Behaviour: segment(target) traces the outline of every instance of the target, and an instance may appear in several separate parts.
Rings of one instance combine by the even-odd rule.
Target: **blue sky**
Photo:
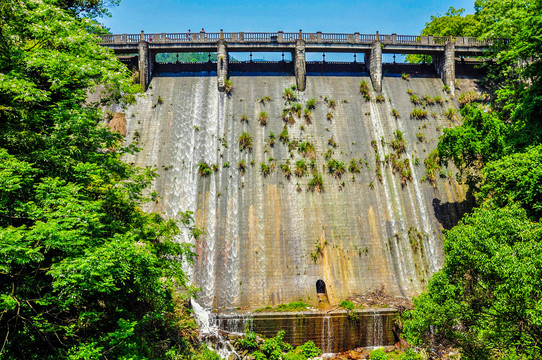
[[[111,29],[111,33],[139,33],[142,29],[147,33],[176,32],[185,32],[189,29],[198,32],[203,27],[208,32],[217,32],[222,28],[226,32],[274,32],[280,30],[287,32],[304,31],[309,32],[374,33],[378,31],[383,34],[418,34],[432,15],[445,13],[450,6],[457,8],[465,8],[467,13],[472,13],[474,0],[442,1],[413,0],[409,1],[388,0],[334,1],[315,0],[281,1],[234,1],[162,0],[158,1],[146,0],[121,0],[120,5],[111,9],[112,17],[101,19],[105,26]]]

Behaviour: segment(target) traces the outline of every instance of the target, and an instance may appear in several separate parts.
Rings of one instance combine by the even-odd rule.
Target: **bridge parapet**
[[[334,43],[364,44],[369,45],[378,40],[384,45],[391,44],[442,46],[451,41],[460,46],[487,47],[495,43],[496,39],[485,39],[481,40],[473,37],[447,37],[439,36],[383,34],[337,33],[302,33],[301,37],[307,44]],[[294,43],[299,37],[299,33],[280,32],[245,32],[223,33],[224,40],[228,42],[243,43]],[[144,34],[144,41],[161,44],[180,43],[216,43],[220,38],[220,33],[160,33]],[[111,45],[134,44],[142,40],[140,34],[109,34],[101,36],[103,45]]]

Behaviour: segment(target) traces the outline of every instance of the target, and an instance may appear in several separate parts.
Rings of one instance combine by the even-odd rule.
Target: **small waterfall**
[[[199,337],[201,341],[205,342],[208,348],[215,351],[221,358],[227,360],[240,359],[240,357],[235,350],[232,344],[228,340],[224,339],[218,330],[218,327],[216,323],[216,318],[211,316],[211,312],[207,309],[205,309],[193,299],[191,299],[192,308],[195,316],[196,322],[200,329],[200,333]]]
[[[384,342],[384,319],[381,314],[373,310],[373,325],[372,332],[373,330],[372,339],[372,346],[380,346],[385,343]]]
[[[229,333],[236,334],[244,334],[246,330],[250,332],[254,331],[254,327],[253,316],[249,314],[222,314],[217,316],[217,324],[218,328],[223,330]]]
[[[199,284],[202,288],[201,296],[201,300],[205,306],[211,307],[215,298],[216,278],[215,274],[217,245],[216,243],[217,219],[217,191],[218,183],[217,176],[211,176],[207,179],[203,181],[208,181],[208,199],[204,202],[205,222],[204,226],[206,233],[202,252],[203,262],[203,272],[198,280]],[[220,108],[224,105],[219,98],[216,90],[209,86],[204,97],[210,103],[206,105],[207,112],[202,116],[205,116],[205,131],[200,132],[202,137],[200,145],[202,149],[201,160],[205,161],[209,164],[217,164],[219,159],[217,150],[220,125],[224,120],[219,117],[224,116],[224,112]],[[206,191],[203,191],[204,196],[207,196]]]
[[[385,234],[388,236],[389,252],[392,253],[392,244],[394,235],[399,233],[397,228],[398,222],[396,215],[396,210],[399,216],[399,219],[404,218],[400,202],[398,198],[398,190],[396,184],[396,182],[390,169],[383,169],[386,170],[382,175],[382,184],[385,196],[385,201],[387,206],[390,226],[391,233]],[[373,132],[377,141],[385,137],[384,127],[382,121],[381,115],[377,104],[370,102],[371,115],[370,116],[373,126]],[[397,266],[398,270],[396,275],[400,277],[400,281],[398,283],[402,284],[408,289],[410,286],[408,273],[404,266],[402,253],[395,257],[391,257],[393,263]],[[377,145],[378,149],[378,153],[381,159],[384,159],[385,155],[381,143]],[[401,247],[399,243],[395,247],[398,253],[401,252]],[[399,289],[401,293],[404,289]],[[392,180],[388,179],[388,175]],[[389,191],[393,189],[393,193]]]
[[[196,322],[199,327],[201,335],[206,335],[211,334],[216,331],[216,327],[211,319],[211,312],[206,310],[198,303],[193,299],[191,299],[191,305],[195,316]]]
[[[326,314],[325,314],[322,319],[322,338],[321,342],[322,346],[322,352],[325,353],[329,353],[332,351],[333,347],[333,334],[332,319],[330,315]]]
[[[430,268],[430,273],[433,273],[437,271],[439,262],[439,258],[435,248],[435,244],[437,240],[431,229],[431,225],[427,210],[428,204],[424,201],[419,179],[417,173],[410,151],[407,151],[405,155],[409,160],[412,170],[412,184],[414,188],[415,197],[416,201],[414,206],[414,201],[410,201],[415,213],[419,213],[420,219],[416,216],[414,220],[418,226],[420,221],[423,231],[428,237],[427,245],[429,254],[424,258],[428,259]],[[403,119],[400,117],[395,119],[398,129],[404,133],[406,133],[407,127]],[[392,109],[390,103],[386,101],[386,109],[388,114],[391,114]],[[410,185],[408,188],[410,193],[411,190]]]

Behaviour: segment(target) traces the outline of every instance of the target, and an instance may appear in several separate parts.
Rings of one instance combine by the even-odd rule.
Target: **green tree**
[[[479,22],[476,15],[471,14],[463,15],[466,9],[455,9],[454,7],[450,7],[446,13],[442,16],[441,15],[431,16],[431,21],[425,24],[425,28],[422,31],[422,35],[447,36],[464,36],[475,37],[479,35]]]
[[[476,15],[471,14],[463,15],[465,10],[466,9],[455,9],[454,7],[450,7],[444,15],[439,15],[431,16],[431,21],[427,22],[421,32],[421,35],[446,36],[462,36],[477,37],[480,33],[479,29],[480,25]],[[423,55],[411,54],[406,57],[406,61],[412,63],[431,63],[432,59],[430,55]]]
[[[189,245],[176,242],[175,237],[180,232],[177,222],[143,212],[140,207],[141,202],[157,197],[151,192],[148,198],[142,194],[155,176],[152,171],[138,169],[122,162],[121,157],[138,149],[123,146],[123,137],[102,125],[104,116],[99,106],[114,101],[120,104],[132,100],[139,87],[131,84],[129,72],[110,51],[98,45],[99,39],[91,34],[103,31],[97,24],[82,15],[83,8],[58,8],[55,1],[17,0],[0,3],[0,359],[88,359],[109,358],[121,359],[168,358],[187,349],[193,323],[184,319],[174,302],[181,301],[172,290],[186,287],[186,280],[181,268],[182,261],[191,259],[192,255]],[[102,91],[100,102],[88,103],[88,93]],[[191,213],[184,213],[180,219],[183,226],[191,227]],[[78,4],[97,6],[103,2],[77,2]]]
[[[497,60],[493,66],[487,66],[490,72],[486,84],[496,90],[493,108],[504,121],[510,122],[511,134],[509,141],[514,148],[525,149],[531,145],[542,142],[542,127],[540,121],[542,114],[542,63],[541,59],[542,49],[542,19],[539,15],[542,11],[542,2],[525,0],[513,1],[477,0],[475,4],[482,31],[481,38],[501,38],[507,41],[497,41],[491,49],[491,56]]]
[[[494,41],[489,54],[496,62],[486,65],[489,73],[483,83],[493,90],[488,105],[469,105],[462,109],[463,123],[453,129],[445,130],[433,155],[442,164],[452,161],[467,177],[471,191],[475,194],[479,206],[444,236],[445,266],[431,278],[427,291],[415,300],[415,309],[406,316],[405,333],[411,342],[426,346],[436,343],[460,347],[463,358],[472,359],[504,358],[509,359],[532,359],[541,357],[540,337],[542,330],[542,298],[540,281],[542,234],[542,226],[540,222],[542,197],[541,147],[542,137],[541,117],[542,93],[541,79],[542,71],[541,53],[542,47],[542,2],[481,0],[476,2],[476,18],[480,21],[481,38],[506,37],[506,41]]]
[[[489,202],[497,206],[504,206],[511,202],[516,202],[526,209],[528,214],[535,220],[542,218],[542,175],[542,145],[538,145],[525,152],[515,153],[498,160],[491,162],[482,169],[483,178],[482,185],[477,196],[479,202]]]
[[[487,111],[487,108],[475,104],[471,104],[464,107],[461,111],[464,120],[461,126],[444,129],[437,146],[437,153],[441,160],[441,164],[446,165],[450,159],[466,178],[473,191],[479,183],[481,168],[489,161],[499,159],[505,152],[507,147],[506,140],[509,130],[508,126],[495,114]]]
[[[409,313],[404,329],[407,337],[414,344],[445,343],[462,348],[462,358],[471,359],[513,358],[524,359],[533,359],[542,357],[541,339],[542,331],[542,224],[532,222],[527,216],[525,211],[514,203],[502,208],[494,209],[483,207],[466,216],[459,225],[446,233],[444,241],[445,258],[444,267],[431,278],[427,292],[414,300],[415,310]]]

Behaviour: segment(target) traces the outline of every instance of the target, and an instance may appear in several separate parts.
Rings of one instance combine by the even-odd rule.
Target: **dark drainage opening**
[[[326,286],[324,281],[320,279],[316,281],[316,288],[317,294],[326,294]]]

